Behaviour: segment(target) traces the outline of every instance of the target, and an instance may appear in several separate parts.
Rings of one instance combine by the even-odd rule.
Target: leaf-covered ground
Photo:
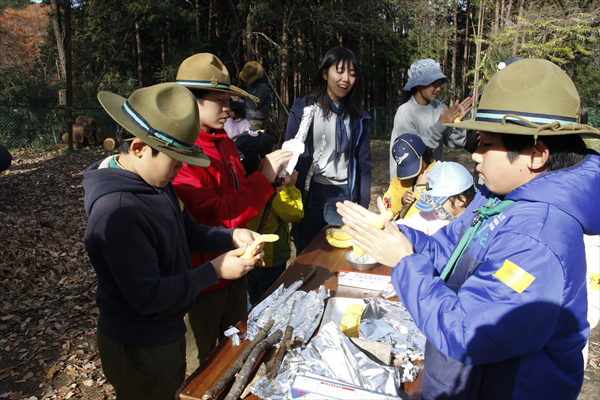
[[[99,150],[85,150],[67,154],[59,152],[21,151],[13,153],[13,163],[10,169],[0,174],[0,399],[85,399],[90,400],[113,399],[114,391],[103,375],[95,343],[97,308],[95,302],[96,277],[86,255],[83,238],[87,221],[83,207],[82,170],[91,163],[104,157],[106,153]],[[600,328],[596,328],[592,333],[590,356],[584,385],[580,399],[599,399]],[[387,154],[389,143],[375,140],[372,144],[373,160],[373,196],[383,193],[387,183]],[[449,151],[448,158],[472,168],[468,153]]]

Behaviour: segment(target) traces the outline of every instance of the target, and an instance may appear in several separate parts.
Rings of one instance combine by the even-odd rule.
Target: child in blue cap
[[[399,134],[410,133],[418,135],[433,152],[432,159],[443,161],[443,143],[450,147],[464,147],[466,140],[466,130],[444,126],[444,123],[451,123],[457,118],[463,119],[473,106],[473,98],[467,97],[461,103],[457,99],[449,109],[437,99],[442,87],[448,80],[442,72],[439,63],[431,59],[422,59],[413,63],[408,72],[409,81],[404,88],[406,99],[398,109],[394,118],[394,124],[391,136],[390,148]],[[390,157],[390,180],[394,179],[395,167],[394,161]]]

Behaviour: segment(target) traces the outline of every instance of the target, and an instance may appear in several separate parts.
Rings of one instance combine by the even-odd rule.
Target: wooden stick
[[[258,343],[263,341],[267,336],[274,323],[273,319],[266,324],[251,342],[232,366],[221,378],[215,385],[205,392],[202,398],[204,400],[209,400],[214,399],[242,368],[247,358]]]
[[[272,381],[276,376],[280,367],[282,361],[285,355],[291,339],[294,328],[290,324],[286,328],[285,333],[281,342],[277,355],[276,355],[273,367],[267,374],[267,378]]]
[[[244,364],[244,365],[236,377],[236,379],[229,393],[225,398],[225,400],[237,400],[242,392],[252,370],[257,362],[260,355],[267,349],[280,341],[283,335],[282,331],[278,329],[266,339],[260,342],[253,350]]]
[[[267,363],[263,362],[260,366],[257,372],[252,380],[246,386],[240,397],[242,399],[246,397],[250,392],[250,388],[258,379],[267,374],[268,370],[268,368]]]

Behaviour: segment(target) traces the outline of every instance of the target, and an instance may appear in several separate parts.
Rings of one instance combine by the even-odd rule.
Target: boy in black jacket
[[[103,369],[108,380],[115,388],[118,398],[137,399],[173,399],[185,376],[185,326],[183,317],[192,306],[195,297],[201,290],[218,282],[218,278],[234,279],[244,276],[261,257],[260,253],[249,259],[239,257],[258,234],[246,229],[228,229],[197,224],[179,200],[171,183],[184,162],[205,167],[210,164],[203,151],[194,145],[200,131],[197,104],[192,92],[179,84],[168,83],[137,90],[127,99],[108,92],[98,93],[99,101],[111,117],[122,126],[120,154],[109,157],[92,165],[84,172],[85,206],[89,219],[85,237],[86,248],[98,278],[97,301],[99,309],[97,341]],[[188,252],[225,251],[236,248],[193,270]]]

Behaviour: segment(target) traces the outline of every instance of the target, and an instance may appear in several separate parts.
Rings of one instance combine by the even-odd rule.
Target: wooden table
[[[373,291],[366,294],[363,289],[342,286],[338,287],[337,272],[341,270],[353,270],[344,256],[350,249],[339,249],[331,247],[325,239],[325,230],[323,230],[296,259],[277,280],[262,298],[266,297],[283,283],[285,288],[298,280],[312,268],[316,267],[314,275],[306,281],[299,290],[307,291],[316,290],[322,285],[329,289],[332,297],[352,297],[356,298],[375,297],[381,297],[379,292]],[[231,340],[225,338],[211,354],[184,383],[179,398],[188,400],[201,399],[204,392],[214,385],[226,371],[230,368],[250,342],[246,340],[239,346],[233,346]],[[417,381],[403,383],[402,397],[408,399],[420,399],[422,376],[420,372]],[[391,268],[380,265],[367,272],[378,274],[391,275]],[[246,332],[246,319],[236,325],[241,332]],[[217,399],[223,399],[230,389],[231,383],[223,390]],[[264,353],[261,360],[267,360],[274,355],[272,350]],[[259,398],[251,394],[244,399],[255,400]]]

